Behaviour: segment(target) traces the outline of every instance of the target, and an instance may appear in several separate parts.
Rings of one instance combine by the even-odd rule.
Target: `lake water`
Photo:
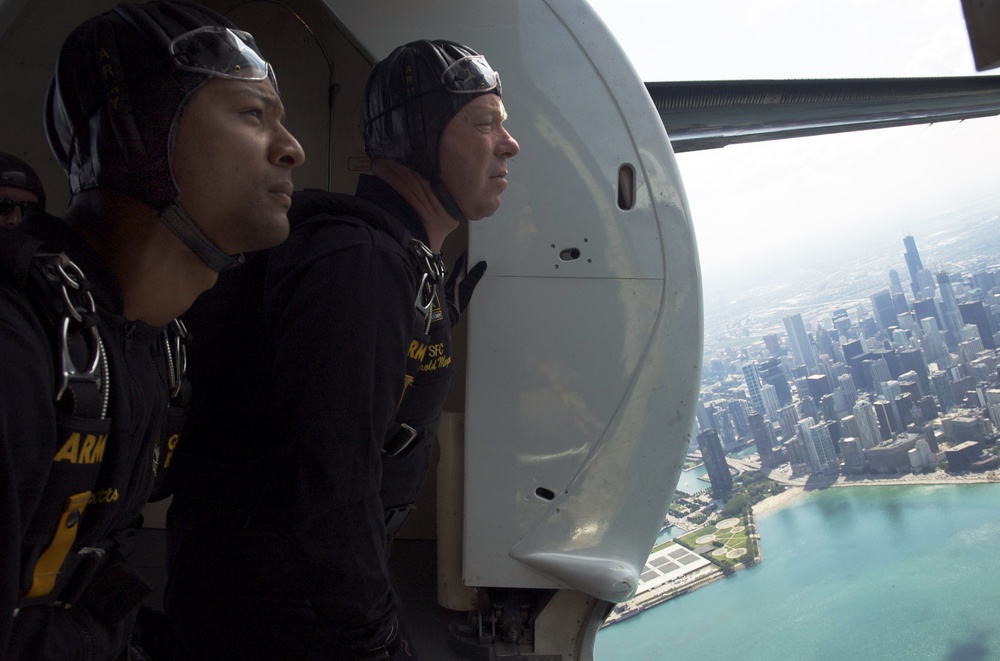
[[[761,564],[602,630],[597,637],[596,661],[689,660],[762,661],[862,659],[866,661],[987,661],[1000,657],[1000,484],[834,488],[807,494],[788,507],[757,518],[764,558]]]

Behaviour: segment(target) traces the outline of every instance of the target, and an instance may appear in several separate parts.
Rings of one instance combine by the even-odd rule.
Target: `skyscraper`
[[[889,273],[890,287],[889,289],[892,294],[901,294],[904,292],[898,272],[894,269],[890,269]]]
[[[768,334],[763,336],[763,340],[766,348],[773,358],[782,354],[779,337],[775,334]]]
[[[773,421],[777,419],[780,406],[775,387],[768,382],[762,386],[761,391],[766,413],[766,418]]]
[[[888,290],[882,290],[871,295],[870,300],[872,305],[875,318],[881,328],[887,330],[892,327],[896,326],[896,311],[894,302],[892,296]]]
[[[721,442],[715,429],[707,429],[698,434],[697,440],[711,485],[713,497],[719,499],[724,499],[731,493],[733,483]]]
[[[750,415],[750,423],[756,448],[763,466],[772,466],[777,464],[773,456],[774,438],[770,423],[765,420],[762,414],[756,412]]]
[[[809,376],[806,380],[808,389],[807,392],[817,402],[821,400],[824,395],[831,394],[833,389],[827,374],[816,374]],[[800,393],[801,396],[806,393]]]
[[[844,394],[847,400],[849,407],[853,408],[853,407],[857,401],[858,394],[853,377],[849,374],[843,374],[838,377],[838,383]]]
[[[921,327],[924,340],[922,344],[922,348],[925,356],[928,360],[936,360],[942,357],[946,352],[944,344],[938,324],[934,317],[928,317],[920,320]]]
[[[798,421],[799,432],[813,473],[834,474],[839,471],[839,463],[829,431],[826,424],[817,424],[810,416]]]
[[[948,345],[950,349],[954,350],[960,340],[960,331],[963,324],[959,312],[953,289],[950,281],[950,277],[948,273],[944,271],[937,273],[936,277],[941,298],[941,311],[944,322],[944,329],[951,333],[952,340]]]
[[[906,236],[903,240],[905,250],[904,257],[911,279],[911,288],[915,296],[919,291],[918,277],[917,275],[923,268],[922,262],[916,247],[914,238],[911,236]]]
[[[959,304],[958,308],[963,322],[969,324],[974,324],[977,328],[984,347],[993,350],[997,348],[993,335],[993,329],[989,314],[981,301],[977,301],[967,303]]]
[[[816,358],[810,341],[803,322],[801,314],[794,314],[783,319],[790,346],[796,359],[810,371],[815,370],[817,366]]]
[[[927,364],[920,349],[911,349],[897,352],[901,368],[905,372],[912,371],[916,373],[922,392],[926,393],[930,391],[930,387]]]
[[[771,358],[757,365],[758,374],[762,381],[773,386],[775,390],[779,404],[783,406],[790,404],[792,402],[791,389],[778,361],[776,358]]]
[[[760,413],[765,413],[765,408],[761,388],[761,382],[755,363],[744,363],[741,367],[752,406],[754,410]]]
[[[855,420],[858,426],[859,432],[859,440],[863,449],[869,449],[877,446],[881,441],[881,436],[874,407],[869,401],[859,401],[853,409]]]

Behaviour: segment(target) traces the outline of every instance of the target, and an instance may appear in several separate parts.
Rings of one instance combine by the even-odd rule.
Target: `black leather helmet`
[[[68,176],[71,194],[95,188],[113,189],[156,209],[164,222],[211,267],[219,271],[240,261],[214,246],[176,202],[179,194],[171,169],[172,146],[180,114],[199,87],[212,77],[274,80],[273,74],[250,35],[240,31],[220,14],[203,6],[178,1],[141,4],[124,3],[82,24],[64,41],[47,95],[44,118],[49,145]]]
[[[416,171],[429,181],[441,202],[456,219],[464,218],[440,179],[439,144],[442,133],[449,122],[462,107],[480,95],[490,93],[500,96],[502,92],[499,75],[479,53],[466,46],[446,40],[419,40],[399,47],[374,67],[366,84],[363,117],[364,140],[367,153],[373,159],[382,158],[398,161]]]

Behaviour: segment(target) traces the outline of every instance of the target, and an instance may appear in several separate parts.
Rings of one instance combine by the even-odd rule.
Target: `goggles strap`
[[[430,181],[432,190],[445,209],[454,220],[463,221],[467,220],[451,194],[440,180]]]
[[[211,241],[179,206],[175,202],[160,213],[160,220],[200,258],[211,268],[218,273],[243,263],[244,259],[242,254],[234,256],[226,254]]]

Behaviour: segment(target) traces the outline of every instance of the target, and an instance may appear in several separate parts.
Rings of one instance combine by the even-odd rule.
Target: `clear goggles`
[[[222,78],[239,80],[258,81],[270,79],[277,90],[277,84],[271,65],[259,55],[253,36],[247,32],[218,26],[202,26],[179,36],[170,43],[169,51],[178,68]]]
[[[441,76],[442,85],[451,93],[480,93],[495,90],[502,95],[501,83],[499,73],[493,70],[483,55],[465,56],[454,62]]]

